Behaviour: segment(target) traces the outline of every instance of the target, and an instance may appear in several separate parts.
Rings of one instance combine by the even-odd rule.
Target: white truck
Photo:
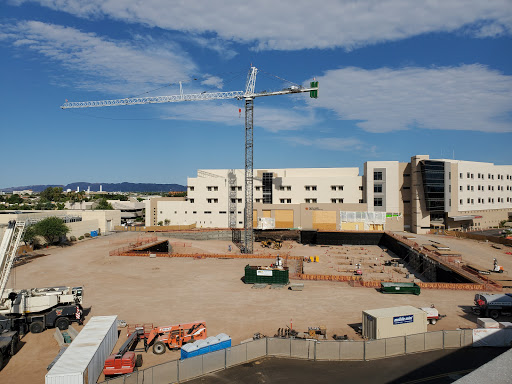
[[[19,290],[5,289],[0,301],[0,314],[8,318],[24,319],[25,326],[33,333],[39,333],[48,328],[55,327],[64,330],[68,328],[71,322],[82,322],[83,312],[82,306],[83,298],[83,287],[62,287],[35,288]]]
[[[503,293],[495,294],[481,293],[476,294],[474,299],[475,305],[472,309],[474,313],[478,316],[482,316],[489,317],[496,319],[501,315],[512,315],[512,293]]]

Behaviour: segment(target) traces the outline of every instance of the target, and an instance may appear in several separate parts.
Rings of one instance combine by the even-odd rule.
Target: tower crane
[[[244,222],[244,240],[242,252],[249,254],[253,254],[253,137],[253,109],[254,99],[258,97],[284,95],[298,93],[309,92],[311,98],[317,98],[318,94],[318,81],[314,81],[310,82],[310,87],[294,86],[278,91],[255,93],[256,76],[258,72],[257,67],[251,67],[247,78],[245,91],[211,92],[210,93],[184,94],[181,82],[179,95],[128,98],[107,100],[74,102],[66,102],[61,107],[62,109],[79,108],[106,107],[175,102],[210,100],[236,99],[245,101],[245,199]],[[230,226],[236,225],[236,222],[230,218]],[[230,216],[232,212],[230,208]]]

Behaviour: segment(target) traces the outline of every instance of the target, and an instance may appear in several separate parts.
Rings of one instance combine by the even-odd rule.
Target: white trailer
[[[378,339],[409,335],[427,332],[427,313],[421,309],[410,306],[401,306],[399,307],[385,308],[363,311],[362,318],[362,336],[369,339]]]
[[[92,384],[96,383],[103,369],[105,360],[111,353],[118,339],[117,324],[117,316],[97,316],[91,318],[86,325],[51,369],[45,376],[45,384]]]

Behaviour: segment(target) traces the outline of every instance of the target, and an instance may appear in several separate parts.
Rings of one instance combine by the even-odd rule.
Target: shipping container
[[[244,282],[247,284],[261,283],[272,284],[285,285],[289,283],[289,272],[287,267],[277,268],[266,267],[258,266],[253,266],[247,265],[245,268],[245,273]]]
[[[420,286],[415,283],[411,282],[382,282],[380,291],[383,293],[404,294],[412,294],[419,295],[421,290]]]
[[[105,360],[111,353],[118,339],[117,324],[117,316],[96,316],[91,318],[82,330],[76,337],[45,377],[45,384],[95,384],[102,372]]]
[[[362,316],[362,336],[368,339],[378,339],[409,335],[427,332],[427,313],[420,309],[410,306],[399,306],[401,307],[384,308],[380,309],[368,310],[363,311]]]
[[[231,347],[231,339],[227,334],[222,333],[214,337],[209,337],[204,340],[199,340],[195,342],[184,345],[181,349],[181,360],[189,358],[224,349]]]

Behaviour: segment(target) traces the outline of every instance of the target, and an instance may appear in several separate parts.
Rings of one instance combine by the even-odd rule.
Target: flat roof
[[[397,307],[383,308],[368,310],[364,310],[363,313],[371,316],[375,318],[386,318],[398,316],[412,315],[417,314],[421,314],[426,313],[418,308],[411,306],[399,306]]]
[[[45,376],[60,376],[71,375],[84,372],[110,329],[117,319],[117,315],[112,316],[98,316],[92,317],[86,325],[69,346],[52,368]]]

